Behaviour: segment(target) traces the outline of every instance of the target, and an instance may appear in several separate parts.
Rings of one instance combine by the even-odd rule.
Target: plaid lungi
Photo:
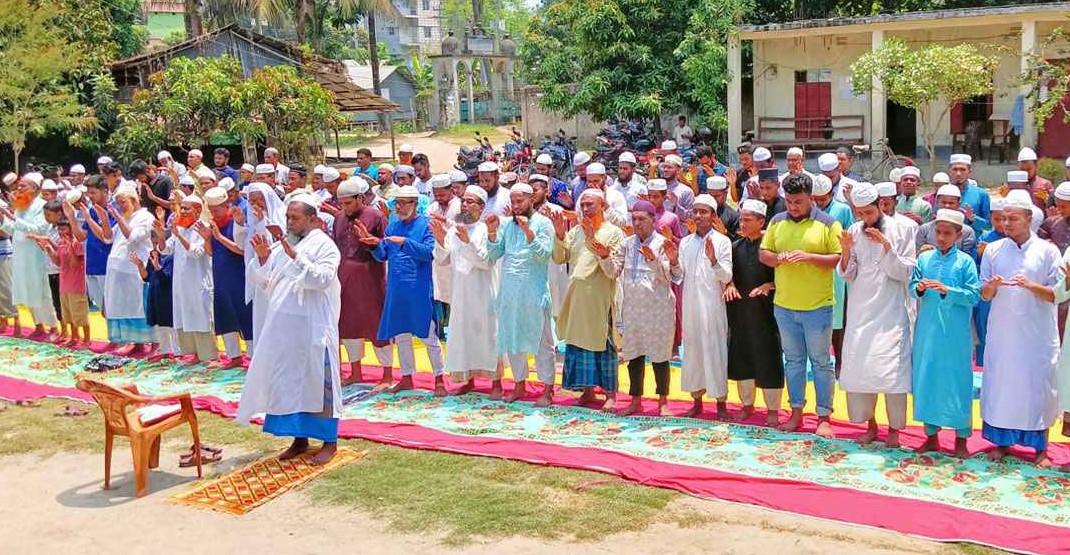
[[[606,392],[616,392],[618,388],[618,355],[611,336],[607,340],[606,350],[600,351],[590,351],[567,343],[565,351],[562,388],[572,390],[580,390],[586,387],[600,387]]]

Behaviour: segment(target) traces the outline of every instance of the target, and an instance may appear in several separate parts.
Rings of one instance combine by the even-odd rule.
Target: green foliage
[[[742,22],[746,14],[755,8],[752,0],[701,0],[699,6],[692,12],[686,35],[674,54],[679,59],[688,84],[686,102],[697,108],[701,119],[713,128],[727,128],[726,96],[730,76],[727,70],[727,41],[730,33],[734,33],[734,26]]]
[[[180,43],[186,40],[186,34],[184,30],[180,30],[172,32],[162,39],[165,46],[172,46]]]
[[[527,32],[529,24],[534,12],[524,0],[489,0],[482,2],[482,8],[484,21],[480,22],[485,28],[489,23],[499,21],[504,22],[505,32],[515,37],[521,37]],[[442,0],[440,18],[444,29],[455,31],[458,37],[463,36],[464,30],[470,27],[473,17],[473,11],[472,0]]]
[[[1044,51],[1051,52],[1057,43],[1064,43],[1070,38],[1070,34],[1063,27],[1058,27],[1045,37],[1034,51],[1027,54],[1027,67],[1020,77],[1022,83],[1030,88],[1026,101],[1034,116],[1034,123],[1037,129],[1043,130],[1048,120],[1062,108],[1064,123],[1070,123],[1070,106],[1066,101],[1070,92],[1070,65],[1065,58],[1065,51],[1051,57],[1043,56]]]
[[[201,146],[208,143],[213,135],[223,134],[253,141],[267,141],[277,147],[284,156],[300,158],[307,156],[314,140],[339,124],[340,118],[330,93],[313,80],[302,77],[290,66],[266,67],[255,71],[249,79],[243,79],[239,62],[231,57],[218,58],[175,58],[165,70],[150,76],[151,88],[137,91],[131,104],[122,106],[119,113],[119,128],[111,139],[111,148],[122,160],[150,156],[161,145]]]
[[[80,63],[70,69],[74,74],[84,76],[107,72],[107,64],[111,61],[139,54],[146,46],[149,34],[148,29],[140,22],[141,6],[140,0],[45,0],[58,4],[63,10],[55,21],[63,30],[69,43],[83,54]]]
[[[67,44],[62,29],[54,23],[65,15],[60,6],[49,4],[32,5],[30,0],[0,0],[0,143],[11,145],[14,152],[16,168],[28,137],[45,135],[50,132],[71,132],[89,128],[97,122],[91,110],[79,104],[76,90],[64,80],[68,71],[80,65],[83,53]]]
[[[399,66],[397,70],[413,82],[415,86],[415,107],[417,114],[417,121],[424,125],[429,122],[429,104],[434,96],[435,90],[434,74],[432,65],[421,59],[419,55],[413,55],[409,65]]]
[[[1064,160],[1049,158],[1040,158],[1038,161],[1037,174],[1057,184],[1065,180],[1065,169]]]
[[[851,83],[855,94],[868,93],[876,82],[889,101],[917,111],[930,160],[934,159],[935,138],[941,122],[954,105],[974,97],[987,94],[993,90],[993,74],[998,65],[997,57],[982,54],[972,43],[950,46],[931,44],[912,50],[903,39],[893,38],[884,42],[881,48],[863,54],[851,66]]]

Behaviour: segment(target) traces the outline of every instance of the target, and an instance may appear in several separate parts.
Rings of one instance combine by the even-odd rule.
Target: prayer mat
[[[363,458],[366,453],[343,447],[339,449],[330,462],[322,466],[313,466],[310,462],[314,452],[310,451],[295,459],[281,461],[274,456],[256,461],[227,475],[198,485],[189,491],[177,494],[169,498],[172,502],[225,512],[235,515],[243,515],[297,487],[323,475],[330,471]]]
[[[433,378],[425,372],[414,376],[418,391],[371,395],[367,383],[345,388],[339,435],[412,448],[493,457],[614,474],[644,485],[669,488],[695,495],[894,531],[941,541],[966,541],[1028,553],[1070,554],[1070,476],[1053,469],[1040,469],[1010,456],[1004,464],[989,464],[979,452],[990,446],[980,438],[980,420],[968,444],[973,457],[962,461],[943,454],[918,455],[908,449],[857,446],[853,441],[865,428],[833,419],[836,439],[826,440],[805,432],[814,430],[815,418],[808,414],[800,433],[784,433],[759,425],[766,417],[761,410],[742,424],[690,418],[621,417],[575,406],[575,396],[565,393],[555,396],[556,406],[540,410],[529,402],[493,403],[481,394],[441,398],[432,397]],[[46,396],[80,398],[73,378],[95,354],[26,340],[0,337],[0,397],[12,400],[38,399]],[[193,393],[195,406],[226,416],[234,416],[245,375],[241,369],[217,370],[174,362],[150,363],[139,360],[93,377],[116,384],[135,383],[148,396],[187,391]],[[906,448],[922,444],[924,433],[914,424],[900,434]],[[1070,461],[1067,443],[1051,442],[1049,452],[1056,464]],[[670,411],[683,412],[690,405],[677,389],[671,393]],[[371,384],[379,378],[379,369],[365,365],[365,376]],[[840,392],[834,415],[846,414]],[[644,399],[644,412],[653,410],[652,399]],[[945,449],[950,447],[951,433],[945,431]],[[618,402],[622,407],[630,398],[619,394]],[[480,383],[477,389],[484,393],[488,384]],[[535,399],[536,389],[524,401]]]

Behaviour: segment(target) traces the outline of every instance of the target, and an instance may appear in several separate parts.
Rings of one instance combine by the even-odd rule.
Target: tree
[[[33,4],[28,0],[0,0],[0,143],[9,144],[13,150],[16,169],[28,136],[40,136],[53,131],[71,132],[88,128],[96,123],[92,111],[80,105],[74,89],[64,81],[66,72],[80,63],[81,51],[68,47],[62,29],[54,23],[64,15],[60,7],[52,4]]]
[[[379,58],[378,45],[375,28],[375,19],[376,13],[389,14],[397,14],[396,8],[390,0],[338,0],[339,12],[344,15],[364,14],[366,20],[369,45],[369,64],[371,68],[373,93],[380,96],[382,93],[379,68],[380,63]],[[384,128],[386,123],[384,114],[380,112],[378,116],[380,128]]]
[[[429,123],[429,103],[434,96],[435,89],[434,74],[432,66],[414,54],[409,65],[399,66],[399,70],[415,84],[415,107],[417,114],[417,120],[423,124]]]
[[[1027,109],[1033,111],[1035,127],[1039,130],[1044,130],[1047,122],[1061,110],[1064,123],[1070,123],[1070,106],[1067,101],[1070,97],[1070,64],[1064,59],[1051,59],[1042,54],[1058,43],[1065,43],[1069,33],[1060,26],[1053,31],[1040,43],[1035,51],[1027,53],[1027,68],[1020,76],[1020,81],[1031,89],[1026,97]]]
[[[941,123],[955,105],[977,96],[986,95],[993,90],[993,74],[998,65],[998,58],[980,53],[973,44],[950,46],[931,44],[912,50],[903,39],[894,38],[885,41],[881,48],[865,53],[851,65],[851,83],[855,94],[868,93],[876,85],[883,91],[887,99],[904,107],[914,109],[922,125],[922,133],[930,162],[930,170],[935,171],[935,141]]]
[[[252,123],[246,128],[237,128],[246,138],[267,139],[279,149],[282,156],[297,159],[308,159],[312,145],[310,139],[325,139],[326,132],[339,126],[343,120],[334,103],[332,94],[314,81],[301,77],[292,66],[273,66],[259,69],[239,87],[240,107],[248,112],[248,116],[237,118],[238,123]]]
[[[687,82],[686,99],[689,104],[697,108],[701,119],[713,128],[726,128],[728,123],[726,107],[727,85],[730,78],[727,69],[727,40],[730,33],[735,32],[734,26],[742,22],[747,13],[755,9],[752,0],[702,0],[691,14],[685,37],[674,53],[679,59]]]

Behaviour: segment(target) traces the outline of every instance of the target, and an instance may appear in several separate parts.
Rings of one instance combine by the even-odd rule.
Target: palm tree
[[[380,83],[378,47],[375,28],[375,19],[376,13],[385,14],[397,14],[397,9],[391,0],[337,0],[340,13],[344,15],[362,14],[366,17],[369,46],[369,60],[372,76],[373,93],[379,96],[382,92]]]

